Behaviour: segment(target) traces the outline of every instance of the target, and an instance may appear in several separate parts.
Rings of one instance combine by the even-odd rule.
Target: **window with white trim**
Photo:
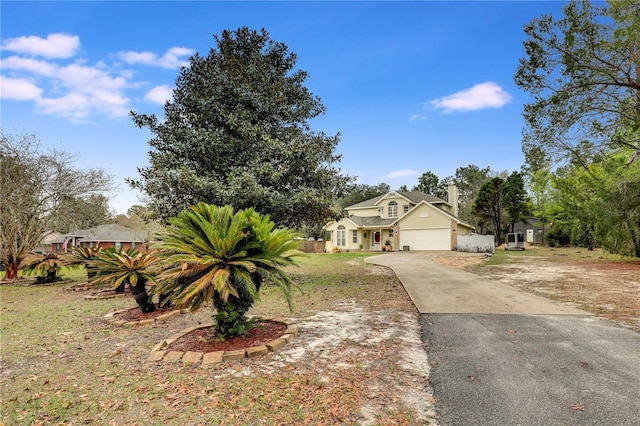
[[[358,232],[357,230],[353,230],[352,233],[352,241],[353,243],[357,243],[358,241]]]
[[[388,217],[397,217],[398,215],[398,206],[397,202],[393,201],[390,201],[388,205]]]
[[[339,225],[337,229],[336,234],[336,245],[339,246],[346,246],[346,229],[343,225]]]
[[[403,212],[404,214],[408,213],[409,209],[409,205],[403,205]]]

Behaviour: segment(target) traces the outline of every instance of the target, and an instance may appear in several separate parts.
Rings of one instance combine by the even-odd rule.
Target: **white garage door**
[[[409,250],[451,250],[451,234],[449,229],[434,229],[430,230],[400,230],[400,250],[404,250],[404,246],[409,246]]]

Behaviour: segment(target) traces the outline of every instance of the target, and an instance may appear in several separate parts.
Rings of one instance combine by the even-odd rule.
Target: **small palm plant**
[[[90,281],[95,276],[96,272],[95,267],[91,266],[90,261],[94,259],[101,251],[101,247],[72,247],[72,253],[65,255],[63,259],[65,266],[72,268],[78,268],[85,267],[87,274],[87,280]]]
[[[231,206],[221,207],[200,203],[169,220],[169,226],[165,232],[159,235],[155,248],[159,249],[158,255],[162,261],[163,268],[158,276],[159,284],[155,290],[161,294],[168,294],[171,301],[179,308],[189,307],[194,312],[204,303],[211,302],[215,310],[215,331],[219,338],[245,335],[253,326],[245,314],[259,298],[259,290],[263,283],[278,285],[291,310],[291,290],[295,285],[282,268],[294,264],[293,258],[297,244],[292,239],[297,235],[291,230],[275,229],[275,224],[266,216],[261,215],[251,208],[235,212]]]
[[[62,259],[55,253],[47,253],[43,254],[31,253],[27,255],[22,263],[21,268],[26,275],[37,274],[36,280],[40,283],[53,283],[59,279],[58,274],[63,264]]]
[[[135,300],[143,313],[147,313],[155,311],[155,306],[146,290],[146,283],[156,284],[156,279],[153,272],[157,259],[153,253],[142,252],[132,249],[125,251],[110,248],[100,252],[92,259],[88,261],[90,267],[95,268],[96,274],[89,282],[93,284],[102,283],[110,284],[116,289],[124,285],[128,285]]]

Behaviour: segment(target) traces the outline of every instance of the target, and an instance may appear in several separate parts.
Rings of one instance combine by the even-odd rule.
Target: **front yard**
[[[305,294],[295,293],[295,311],[291,314],[274,289],[266,288],[261,294],[262,300],[251,313],[266,317],[286,317],[299,319],[300,332],[292,342],[279,351],[260,358],[226,362],[215,366],[196,366],[146,362],[151,349],[161,340],[188,326],[211,321],[211,309],[205,308],[194,314],[180,315],[150,326],[121,327],[105,322],[103,316],[110,311],[136,306],[132,299],[85,300],[82,292],[65,292],[68,283],[49,286],[0,285],[0,339],[2,343],[0,380],[2,401],[1,421],[8,425],[169,425],[228,424],[232,425],[335,424],[423,425],[433,423],[433,401],[428,384],[428,365],[421,344],[415,309],[395,276],[387,270],[363,263],[367,253],[306,255],[291,272]],[[73,274],[79,282],[83,274]]]
[[[301,332],[292,342],[280,350],[262,357],[208,366],[146,362],[151,349],[163,339],[189,326],[212,321],[209,307],[194,314],[180,315],[150,326],[121,327],[105,322],[104,314],[136,305],[132,299],[85,300],[82,292],[64,291],[71,283],[46,286],[1,284],[0,289],[0,381],[2,402],[0,424],[13,425],[179,425],[190,424],[271,425],[292,424],[435,425],[432,395],[428,380],[428,362],[421,343],[415,308],[391,271],[363,262],[370,253],[310,254],[300,259],[300,266],[289,270],[305,294],[294,293],[295,311],[289,314],[286,304],[272,288],[264,288],[261,301],[251,313],[265,317],[297,318]],[[490,258],[454,253],[442,255],[437,261],[467,270],[551,299],[571,304],[640,332],[640,261],[615,258],[597,250],[530,248],[523,252],[499,251]],[[72,274],[75,282],[82,282],[83,270]]]

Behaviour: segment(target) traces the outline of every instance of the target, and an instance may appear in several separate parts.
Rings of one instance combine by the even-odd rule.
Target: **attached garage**
[[[426,251],[431,250],[448,251],[457,249],[457,236],[470,234],[473,229],[470,225],[461,222],[457,215],[457,190],[453,186],[449,188],[449,202],[418,191],[406,192],[391,192],[353,205],[346,208],[348,216],[338,221],[329,223],[325,227],[331,237],[324,248],[328,251],[339,250],[387,250],[385,242],[390,241],[392,251],[410,250],[415,251]]]
[[[419,250],[451,250],[451,231],[448,227],[441,229],[427,229],[413,230],[401,229],[399,233],[400,250],[404,250],[408,246],[410,251]]]

